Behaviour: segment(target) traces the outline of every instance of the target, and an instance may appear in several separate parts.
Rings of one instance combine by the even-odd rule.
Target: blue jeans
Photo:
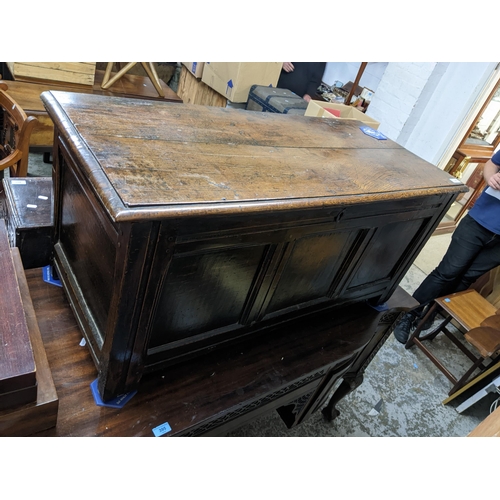
[[[427,304],[436,298],[448,294],[465,290],[486,272],[500,265],[500,235],[493,233],[482,226],[467,214],[461,221],[453,234],[449,248],[439,265],[431,272],[414,293],[413,297],[423,306]]]

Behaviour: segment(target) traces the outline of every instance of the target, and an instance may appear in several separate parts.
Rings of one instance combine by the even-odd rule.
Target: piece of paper
[[[490,185],[486,190],[485,192],[491,196],[496,197],[494,198],[500,199],[500,191],[492,188]]]

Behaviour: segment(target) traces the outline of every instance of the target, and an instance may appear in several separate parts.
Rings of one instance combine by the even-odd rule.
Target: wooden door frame
[[[446,150],[437,164],[438,168],[444,170],[447,165],[456,151],[462,144],[468,136],[492,97],[496,87],[500,82],[500,64],[499,62],[486,83],[458,129]]]

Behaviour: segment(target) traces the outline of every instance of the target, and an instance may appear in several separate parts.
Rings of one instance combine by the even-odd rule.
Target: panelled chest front
[[[457,180],[390,141],[379,141],[363,134],[356,122],[147,101],[48,91],[41,97],[56,127],[54,190],[55,264],[99,369],[99,388],[104,400],[136,386],[143,373],[210,350],[218,344],[251,335],[257,337],[292,319],[330,309],[336,315],[347,304],[368,300],[376,304],[386,302],[457,195],[465,189]]]

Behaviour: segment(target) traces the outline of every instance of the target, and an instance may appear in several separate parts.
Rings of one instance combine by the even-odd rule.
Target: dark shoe
[[[413,314],[406,313],[398,323],[395,328],[393,333],[395,337],[400,343],[405,344],[409,338],[411,330],[415,327],[416,318]]]

